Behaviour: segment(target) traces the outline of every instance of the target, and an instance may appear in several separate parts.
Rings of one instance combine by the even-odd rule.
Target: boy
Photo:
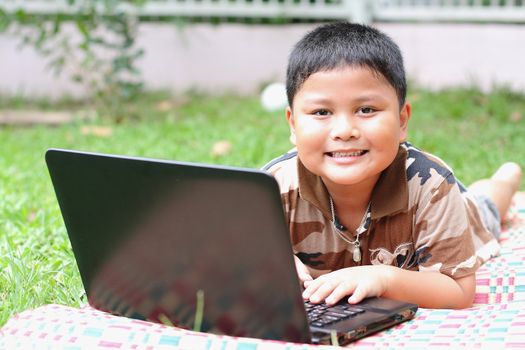
[[[291,132],[291,141],[297,148],[265,166],[278,180],[291,235],[299,277],[305,288],[303,298],[312,302],[334,304],[347,295],[349,303],[357,303],[366,297],[381,296],[412,302],[427,308],[463,308],[472,305],[475,289],[475,273],[480,264],[498,253],[497,236],[500,222],[519,186],[522,171],[517,164],[507,163],[490,179],[476,183],[475,190],[484,194],[477,195],[463,187],[440,159],[417,149],[405,141],[412,107],[406,101],[406,84],[402,56],[396,44],[384,34],[370,27],[342,22],[318,27],[298,42],[290,55],[286,83],[289,106],[285,111]]]

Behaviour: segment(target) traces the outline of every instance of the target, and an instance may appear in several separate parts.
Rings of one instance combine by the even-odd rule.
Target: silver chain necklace
[[[334,204],[332,199],[330,195],[329,200],[333,226],[336,232],[341,239],[353,246],[353,261],[357,263],[361,261],[362,257],[360,245],[360,237],[362,233],[366,232],[365,224],[367,219],[370,208],[370,203],[369,203],[364,215],[359,226],[356,231],[356,237],[354,241],[351,241],[347,238],[344,235],[338,227],[337,228],[336,222]]]

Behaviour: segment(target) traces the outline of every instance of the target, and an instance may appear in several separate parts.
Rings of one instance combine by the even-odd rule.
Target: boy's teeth
[[[360,151],[352,152],[332,152],[332,157],[352,157],[359,156],[365,153],[364,149]]]

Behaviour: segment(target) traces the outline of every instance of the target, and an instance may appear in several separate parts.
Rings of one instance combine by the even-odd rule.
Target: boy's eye
[[[326,116],[330,114],[330,112],[328,110],[324,109],[320,109],[315,111],[311,114],[313,114],[317,116]]]
[[[370,114],[375,112],[376,110],[374,108],[370,107],[361,107],[358,109],[358,113],[363,114]]]

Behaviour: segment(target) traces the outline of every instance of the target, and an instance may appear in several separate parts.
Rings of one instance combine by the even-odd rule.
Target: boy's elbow
[[[474,295],[470,295],[472,296],[465,296],[461,302],[460,300],[460,302],[455,309],[463,309],[473,307]]]
[[[466,276],[455,280],[461,290],[460,294],[460,298],[458,298],[458,302],[455,309],[462,309],[472,307],[474,301],[476,285],[475,274],[471,274],[473,275]]]

